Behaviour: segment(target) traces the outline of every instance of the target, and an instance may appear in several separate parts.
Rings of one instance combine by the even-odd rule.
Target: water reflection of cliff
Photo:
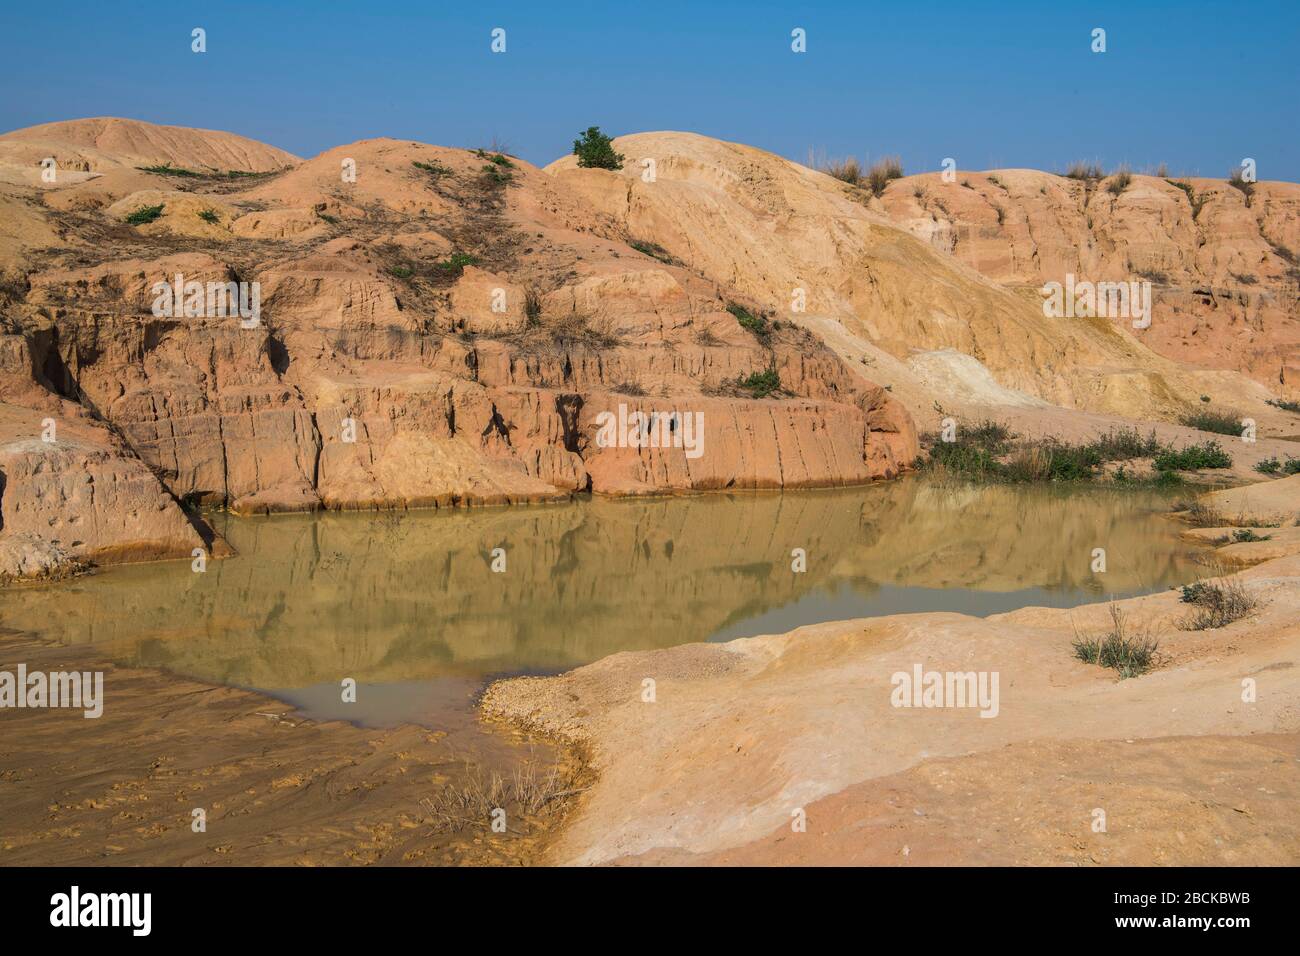
[[[581,502],[563,505],[380,517],[358,514],[229,519],[224,530],[241,554],[195,575],[186,562],[119,568],[49,589],[8,591],[0,599],[0,623],[68,642],[102,642],[120,661],[156,665],[203,679],[257,687],[301,687],[346,676],[369,681],[559,669],[616,652],[706,639],[722,628],[823,592],[870,594],[880,585],[1003,591],[1039,587],[1087,590],[1097,587],[1089,566],[1093,547],[1107,548],[1106,591],[1135,591],[1189,579],[1191,569],[1155,499],[1100,493],[1066,495],[1042,489],[937,490],[915,480],[847,491]],[[791,573],[791,549],[807,549],[808,572]],[[507,571],[489,570],[492,549],[505,548]]]

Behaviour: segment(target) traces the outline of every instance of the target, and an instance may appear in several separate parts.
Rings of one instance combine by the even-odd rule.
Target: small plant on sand
[[[1259,536],[1252,528],[1243,528],[1235,530],[1232,534],[1233,541],[1237,543],[1245,543],[1267,541],[1271,539],[1270,535]]]
[[[458,276],[463,273],[464,267],[477,264],[478,260],[475,256],[460,252],[455,252],[446,260],[434,263],[433,268],[443,274]]]
[[[1242,433],[1241,417],[1234,413],[1208,409],[1204,409],[1182,415],[1179,420],[1182,425],[1211,433],[1238,436]]]
[[[1112,625],[1102,636],[1086,637],[1077,634],[1072,646],[1076,657],[1083,662],[1114,669],[1118,672],[1120,679],[1136,677],[1147,672],[1154,666],[1158,649],[1158,641],[1149,629],[1135,626],[1131,624],[1125,611],[1112,602],[1109,609]]]
[[[152,206],[144,206],[140,207],[128,214],[125,218],[125,222],[132,225],[140,225],[154,222],[162,215],[164,208],[164,204]]]
[[[1223,627],[1247,616],[1259,606],[1258,600],[1253,597],[1239,578],[1232,576],[1221,576],[1216,580],[1199,581],[1182,587],[1181,600],[1193,607],[1192,612],[1177,623],[1181,630],[1203,630]]]
[[[1197,499],[1191,500],[1180,500],[1173,505],[1173,511],[1181,513],[1183,518],[1190,524],[1196,527],[1222,527],[1228,524],[1228,519],[1217,509]]]
[[[417,161],[412,161],[412,166],[425,172],[436,178],[441,178],[452,174],[452,169],[445,165],[436,161],[427,162]]]
[[[1200,444],[1188,446],[1180,450],[1166,449],[1156,456],[1153,463],[1156,469],[1162,471],[1186,471],[1204,469],[1226,469],[1232,467],[1232,458],[1215,440]]]
[[[1233,169],[1227,182],[1242,193],[1245,199],[1245,203],[1249,208],[1255,187],[1253,182],[1245,180],[1240,169]]]
[[[647,391],[639,382],[630,380],[612,386],[612,391],[619,394],[635,397],[642,397],[647,395]]]
[[[1300,401],[1275,400],[1269,399],[1266,404],[1294,414],[1300,414]]]
[[[854,186],[861,185],[864,179],[862,167],[856,157],[848,157],[843,159],[832,159],[824,161],[817,166],[819,170],[835,178]]]
[[[666,264],[676,264],[674,257],[665,249],[656,243],[634,239],[629,242],[630,247],[643,254],[656,259]]]
[[[414,274],[414,270],[410,266],[400,265],[395,265],[388,268],[387,271],[390,275],[400,279],[408,279]]]
[[[1129,170],[1122,166],[1113,176],[1107,185],[1107,189],[1112,195],[1117,197],[1125,191],[1132,182],[1132,176]]]
[[[533,285],[528,285],[524,291],[524,307],[526,326],[537,326],[541,324],[542,308],[542,294],[539,288]]]
[[[722,340],[708,327],[701,327],[695,330],[694,338],[696,343],[702,346],[709,347],[714,347],[722,344]]]
[[[573,144],[573,153],[578,156],[578,166],[585,168],[599,168],[613,170],[619,170],[623,168],[624,155],[616,152],[612,145],[612,139],[600,132],[599,127],[594,126],[587,129]]]
[[[1206,201],[1204,196],[1198,197],[1192,185],[1186,182],[1172,179],[1165,179],[1168,184],[1183,191],[1187,197],[1191,211],[1193,221],[1197,219]]]
[[[513,174],[509,169],[497,164],[490,162],[483,165],[482,170],[482,179],[491,187],[504,187],[513,181]]]
[[[1083,181],[1094,181],[1104,178],[1104,169],[1096,162],[1090,163],[1083,161],[1077,161],[1070,164],[1063,175],[1067,178]]]
[[[616,346],[621,343],[608,322],[596,322],[589,315],[579,312],[570,312],[547,321],[543,326],[543,331],[549,334],[553,342],[562,346],[579,346],[594,350],[602,350]]]
[[[866,175],[866,182],[874,196],[878,197],[883,194],[890,180],[903,178],[903,166],[898,156],[887,156],[873,164]]]
[[[217,224],[220,220],[219,214],[215,211],[211,209],[204,209],[197,213],[198,218],[210,224]]]

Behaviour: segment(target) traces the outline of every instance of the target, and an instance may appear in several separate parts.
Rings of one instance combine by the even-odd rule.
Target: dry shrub
[[[1118,672],[1120,679],[1135,677],[1147,672],[1155,665],[1158,648],[1158,640],[1151,628],[1132,625],[1126,613],[1117,604],[1111,603],[1109,610],[1112,622],[1110,629],[1102,635],[1091,637],[1084,637],[1076,632],[1076,638],[1073,643],[1076,657],[1084,662],[1114,669]]]
[[[1250,593],[1239,576],[1225,573],[1221,563],[1212,560],[1204,562],[1214,575],[1213,579],[1205,579],[1183,587],[1180,598],[1183,602],[1192,605],[1192,611],[1178,622],[1178,628],[1189,631],[1221,628],[1245,617],[1260,607],[1260,602]]]
[[[467,829],[491,829],[493,810],[505,809],[507,821],[534,818],[557,808],[557,801],[581,792],[583,788],[575,788],[573,778],[563,773],[557,764],[543,771],[535,760],[530,760],[515,768],[508,779],[495,770],[485,775],[481,767],[465,764],[465,770],[458,782],[450,782],[421,800],[420,805],[428,815],[426,821],[438,832],[457,832]]]

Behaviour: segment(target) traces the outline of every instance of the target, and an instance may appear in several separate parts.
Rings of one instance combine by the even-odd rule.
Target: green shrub
[[[397,278],[405,279],[409,278],[414,274],[414,270],[408,266],[397,265],[388,268],[388,273]]]
[[[623,168],[624,155],[616,152],[613,148],[611,138],[601,133],[599,127],[594,126],[587,129],[573,144],[573,153],[578,156],[578,166],[585,168],[600,168],[614,170],[619,170]]]
[[[1113,429],[1090,443],[1077,444],[1049,438],[1013,444],[1011,432],[1001,423],[986,421],[959,429],[955,442],[936,441],[928,435],[928,455],[921,465],[938,475],[965,478],[976,481],[1019,482],[1055,481],[1060,482],[1087,482],[1101,477],[1101,466],[1107,462],[1152,457],[1163,451],[1153,432],[1144,437],[1134,428]],[[1133,475],[1121,468],[1111,477],[1115,483],[1131,486],[1170,485],[1180,482],[1176,476],[1159,473],[1151,477]]]
[[[781,390],[781,384],[778,371],[773,367],[769,367],[766,371],[752,373],[747,377],[739,379],[736,383],[737,387],[749,393],[751,398],[760,399],[765,398]]]
[[[1188,446],[1180,450],[1167,448],[1154,458],[1155,469],[1163,471],[1210,469],[1223,469],[1230,468],[1232,464],[1231,456],[1215,440],[1200,444]]]
[[[466,266],[477,264],[478,258],[465,253],[455,252],[448,259],[434,264],[434,268],[438,271],[458,275],[463,272]]]
[[[211,224],[217,224],[220,220],[218,213],[211,209],[205,209],[197,213],[197,216],[202,220]]]
[[[125,222],[129,224],[136,225],[151,223],[160,218],[164,210],[165,204],[160,204],[155,206],[143,206],[136,209],[125,217]]]
[[[1249,528],[1238,529],[1233,532],[1233,540],[1238,543],[1244,543],[1266,541],[1272,539],[1270,535],[1261,536],[1256,534],[1255,531]]]
[[[734,302],[727,305],[727,311],[731,313],[742,327],[749,331],[765,343],[772,333],[767,321],[763,316],[756,316],[744,307]]]
[[[1296,414],[1300,414],[1300,401],[1294,401],[1278,400],[1268,399],[1265,404]]]
[[[1300,473],[1300,459],[1294,458],[1288,455],[1286,461],[1282,462],[1275,456],[1269,458],[1257,463],[1254,470],[1262,474],[1273,476],[1281,474],[1291,475]]]

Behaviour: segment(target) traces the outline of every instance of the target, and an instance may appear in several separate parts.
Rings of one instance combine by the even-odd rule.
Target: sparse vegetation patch
[[[1211,433],[1238,436],[1242,433],[1241,416],[1234,413],[1206,409],[1196,411],[1182,415],[1179,420],[1182,425]]]
[[[160,218],[166,205],[164,204],[150,206],[144,206],[140,207],[128,214],[125,218],[125,222],[132,225],[138,225],[151,223]]]
[[[1224,469],[1232,467],[1232,458],[1215,440],[1200,444],[1188,446],[1180,450],[1166,449],[1156,456],[1153,463],[1156,469],[1162,471],[1181,471],[1205,469]]]
[[[1223,627],[1247,616],[1259,606],[1258,602],[1249,592],[1239,578],[1231,576],[1212,581],[1201,581],[1182,587],[1181,598],[1183,602],[1192,605],[1192,612],[1177,623],[1181,630],[1203,630]]]

